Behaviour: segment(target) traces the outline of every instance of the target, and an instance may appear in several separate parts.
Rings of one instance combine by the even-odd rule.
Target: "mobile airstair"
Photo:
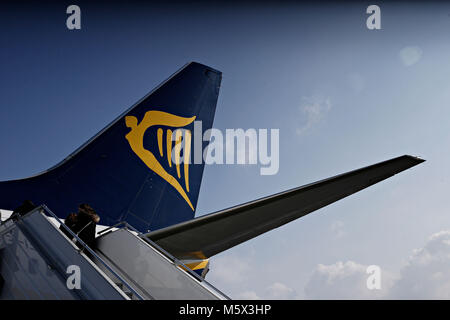
[[[229,299],[222,293],[179,261],[125,222],[105,230],[97,237],[95,248],[90,248],[80,238],[64,225],[61,221],[50,209],[43,205],[22,216],[16,216],[1,222],[0,227],[0,299],[48,299],[55,300],[64,299],[139,300],[162,299]],[[72,238],[67,237],[59,228],[60,224],[71,234]]]

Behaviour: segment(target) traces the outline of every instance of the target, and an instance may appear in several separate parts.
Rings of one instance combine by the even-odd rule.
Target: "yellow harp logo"
[[[189,191],[189,164],[191,145],[191,132],[188,130],[185,131],[184,142],[184,174],[186,191],[183,188],[177,179],[166,171],[152,152],[144,148],[143,141],[146,130],[151,127],[156,125],[167,126],[178,128],[188,125],[194,121],[196,117],[187,118],[173,115],[165,112],[164,111],[147,111],[139,125],[137,118],[133,116],[126,116],[125,119],[126,126],[131,129],[125,137],[128,141],[132,150],[147,166],[151,170],[157,174],[175,188],[188,204],[194,212],[194,208],[186,192]],[[181,178],[180,170],[181,146],[183,131],[178,129],[175,133],[174,157],[178,179]],[[166,129],[166,138],[167,160],[170,167],[172,167],[172,134],[174,132],[170,129]],[[164,133],[162,128],[158,128],[157,133],[157,138],[160,157],[164,157],[163,150],[163,135]]]

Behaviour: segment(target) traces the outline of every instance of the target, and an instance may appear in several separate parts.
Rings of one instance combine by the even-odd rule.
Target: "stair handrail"
[[[84,241],[80,239],[78,235],[74,233],[71,229],[60,220],[58,216],[54,213],[44,204],[29,212],[39,211],[42,213],[48,213],[62,226],[72,235],[83,248],[78,251],[85,249],[110,272],[123,284],[129,289],[131,293],[141,300],[145,299],[124,279],[107,264],[98,254],[87,245]]]

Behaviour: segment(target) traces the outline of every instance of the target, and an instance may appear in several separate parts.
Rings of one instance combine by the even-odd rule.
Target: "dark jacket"
[[[15,208],[11,216],[11,218],[16,218],[20,216],[22,216],[36,208],[32,201],[28,200],[25,200],[19,207]]]
[[[83,240],[90,248],[94,247],[95,241],[96,225],[99,220],[99,216],[92,212],[88,212],[80,210],[77,216],[77,222],[75,228],[76,232],[82,241]]]
[[[66,218],[64,224],[66,226],[72,231],[75,233],[77,233],[76,229],[77,223],[77,215],[74,213],[70,213]],[[61,225],[59,229],[70,239],[74,238],[73,237],[66,228],[62,225]]]
[[[4,283],[4,280],[1,274],[0,275],[0,294],[3,287]]]

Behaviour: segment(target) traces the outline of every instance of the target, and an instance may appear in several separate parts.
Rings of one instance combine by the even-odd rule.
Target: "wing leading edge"
[[[287,223],[379,182],[425,161],[416,157],[405,155],[322,180],[251,202],[203,216],[149,233],[146,236],[179,259],[205,259],[257,236]]]

